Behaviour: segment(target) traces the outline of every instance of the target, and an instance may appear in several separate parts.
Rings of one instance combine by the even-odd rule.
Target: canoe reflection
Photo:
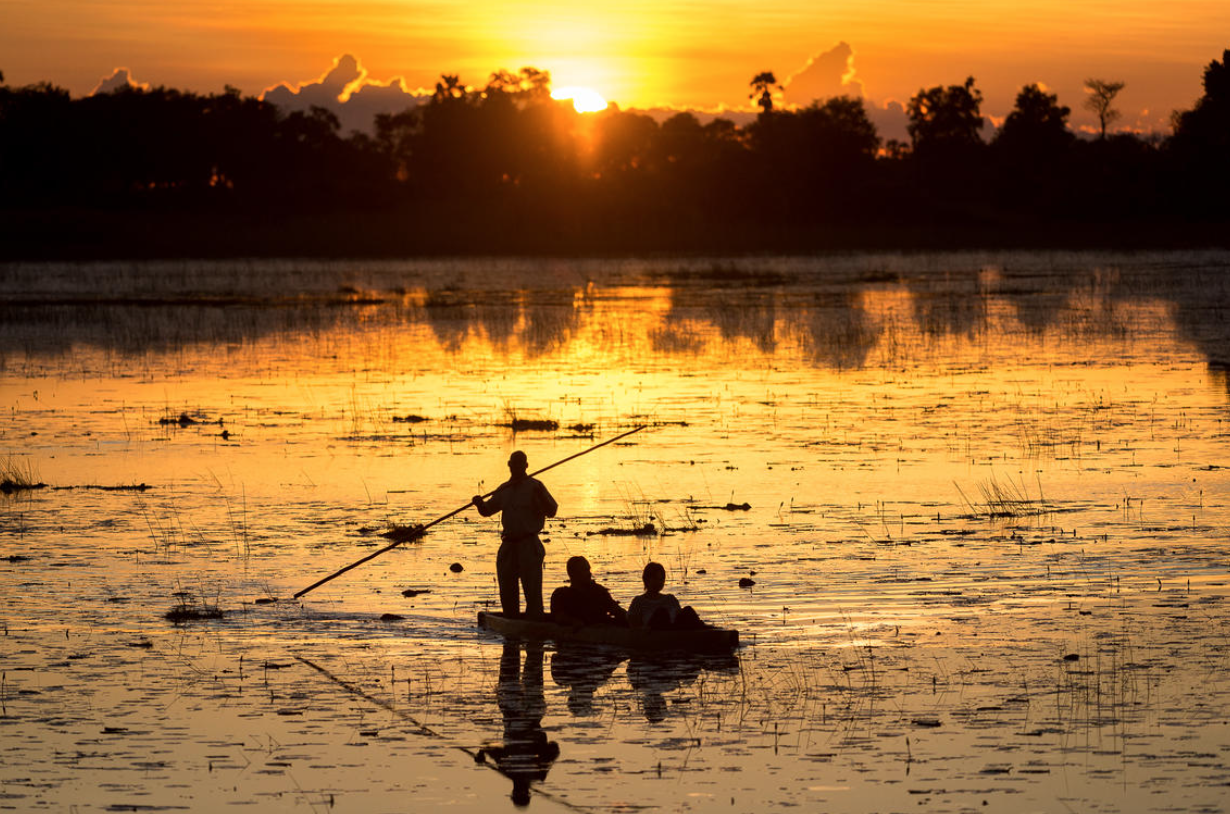
[[[667,695],[695,682],[703,671],[718,672],[734,672],[738,670],[738,657],[734,655],[716,656],[707,655],[650,653],[633,656],[627,666],[628,680],[633,690],[638,694],[642,712],[648,721],[655,723],[665,720],[668,714]]]
[[[704,671],[730,673],[738,670],[738,657],[734,655],[710,655],[670,652],[629,653],[597,645],[579,643],[560,643],[550,663],[551,676],[555,683],[567,690],[567,706],[573,717],[583,717],[595,714],[595,693],[612,680],[619,665],[627,660],[626,673],[629,684],[638,697],[640,709],[648,720],[655,723],[666,719],[668,709],[667,696],[695,682]]]
[[[617,667],[627,658],[627,654],[604,647],[574,643],[559,643],[558,648],[551,661],[551,676],[556,684],[568,690],[567,705],[571,714],[576,717],[592,715],[594,711],[594,696],[597,690],[610,681]]]
[[[525,643],[525,660],[521,663],[521,646],[515,643],[506,643],[503,648],[496,692],[498,705],[503,717],[503,744],[483,747],[475,756],[482,763],[490,757],[498,770],[513,782],[512,799],[517,806],[529,805],[531,782],[543,781],[560,751],[557,743],[549,740],[542,726],[542,719],[546,711],[543,683],[543,648],[541,643]]]

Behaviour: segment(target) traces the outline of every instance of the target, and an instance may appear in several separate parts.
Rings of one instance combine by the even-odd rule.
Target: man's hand
[[[474,495],[472,498],[472,505],[477,506],[482,506],[482,495]]]

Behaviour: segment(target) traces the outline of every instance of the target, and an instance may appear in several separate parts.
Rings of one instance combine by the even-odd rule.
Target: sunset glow
[[[571,100],[574,108],[578,113],[589,113],[601,111],[607,108],[608,102],[597,92],[590,88],[573,86],[567,86],[553,90],[552,97],[557,100]]]
[[[309,82],[342,53],[354,54],[376,83],[404,76],[406,87],[431,89],[442,73],[459,74],[466,84],[480,86],[493,71],[531,66],[551,72],[555,84],[602,88],[602,96],[624,108],[751,109],[746,83],[758,71],[773,70],[787,86],[786,101],[805,105],[813,92],[862,94],[875,107],[906,100],[921,87],[976,77],[990,115],[1005,116],[1020,86],[1042,81],[1074,109],[1074,126],[1093,124],[1080,106],[1083,79],[1095,75],[1125,81],[1122,126],[1165,129],[1171,111],[1189,106],[1198,95],[1202,66],[1220,53],[1230,28],[1230,5],[1183,0],[1162,6],[1142,0],[1075,6],[1050,0],[1025,6],[1000,0],[921,5],[893,0],[878,4],[785,2],[766,15],[752,4],[723,0],[706,5],[703,15],[684,3],[597,3],[582,9],[566,3],[538,3],[513,15],[495,4],[436,5],[410,0],[398,3],[264,0],[220,3],[186,0],[173,6],[76,0],[6,3],[0,14],[0,68],[10,86],[49,81],[83,96],[121,64],[129,67],[136,81],[202,92],[220,91],[227,84],[251,94],[279,84]],[[841,44],[849,43],[851,61],[801,77],[810,62]]]

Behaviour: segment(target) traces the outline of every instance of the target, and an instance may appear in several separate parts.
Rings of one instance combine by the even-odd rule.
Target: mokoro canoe
[[[692,630],[652,630],[600,625],[572,627],[546,621],[506,618],[503,614],[491,612],[478,612],[477,626],[511,638],[535,641],[578,642],[606,645],[637,651],[674,651],[694,653],[729,653],[739,646],[738,631],[709,627]]]

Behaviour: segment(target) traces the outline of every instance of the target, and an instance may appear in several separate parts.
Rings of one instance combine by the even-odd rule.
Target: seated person
[[[556,589],[551,596],[550,607],[553,620],[561,624],[572,625],[613,624],[627,626],[627,614],[611,596],[609,590],[592,579],[590,564],[584,557],[574,556],[567,561],[566,568],[571,584]]]
[[[680,604],[674,595],[661,593],[665,583],[666,574],[663,565],[651,561],[645,566],[642,577],[645,588],[645,593],[634,598],[631,603],[627,614],[629,625],[634,628],[675,629],[689,630],[704,627],[695,611],[690,607],[681,608]]]

